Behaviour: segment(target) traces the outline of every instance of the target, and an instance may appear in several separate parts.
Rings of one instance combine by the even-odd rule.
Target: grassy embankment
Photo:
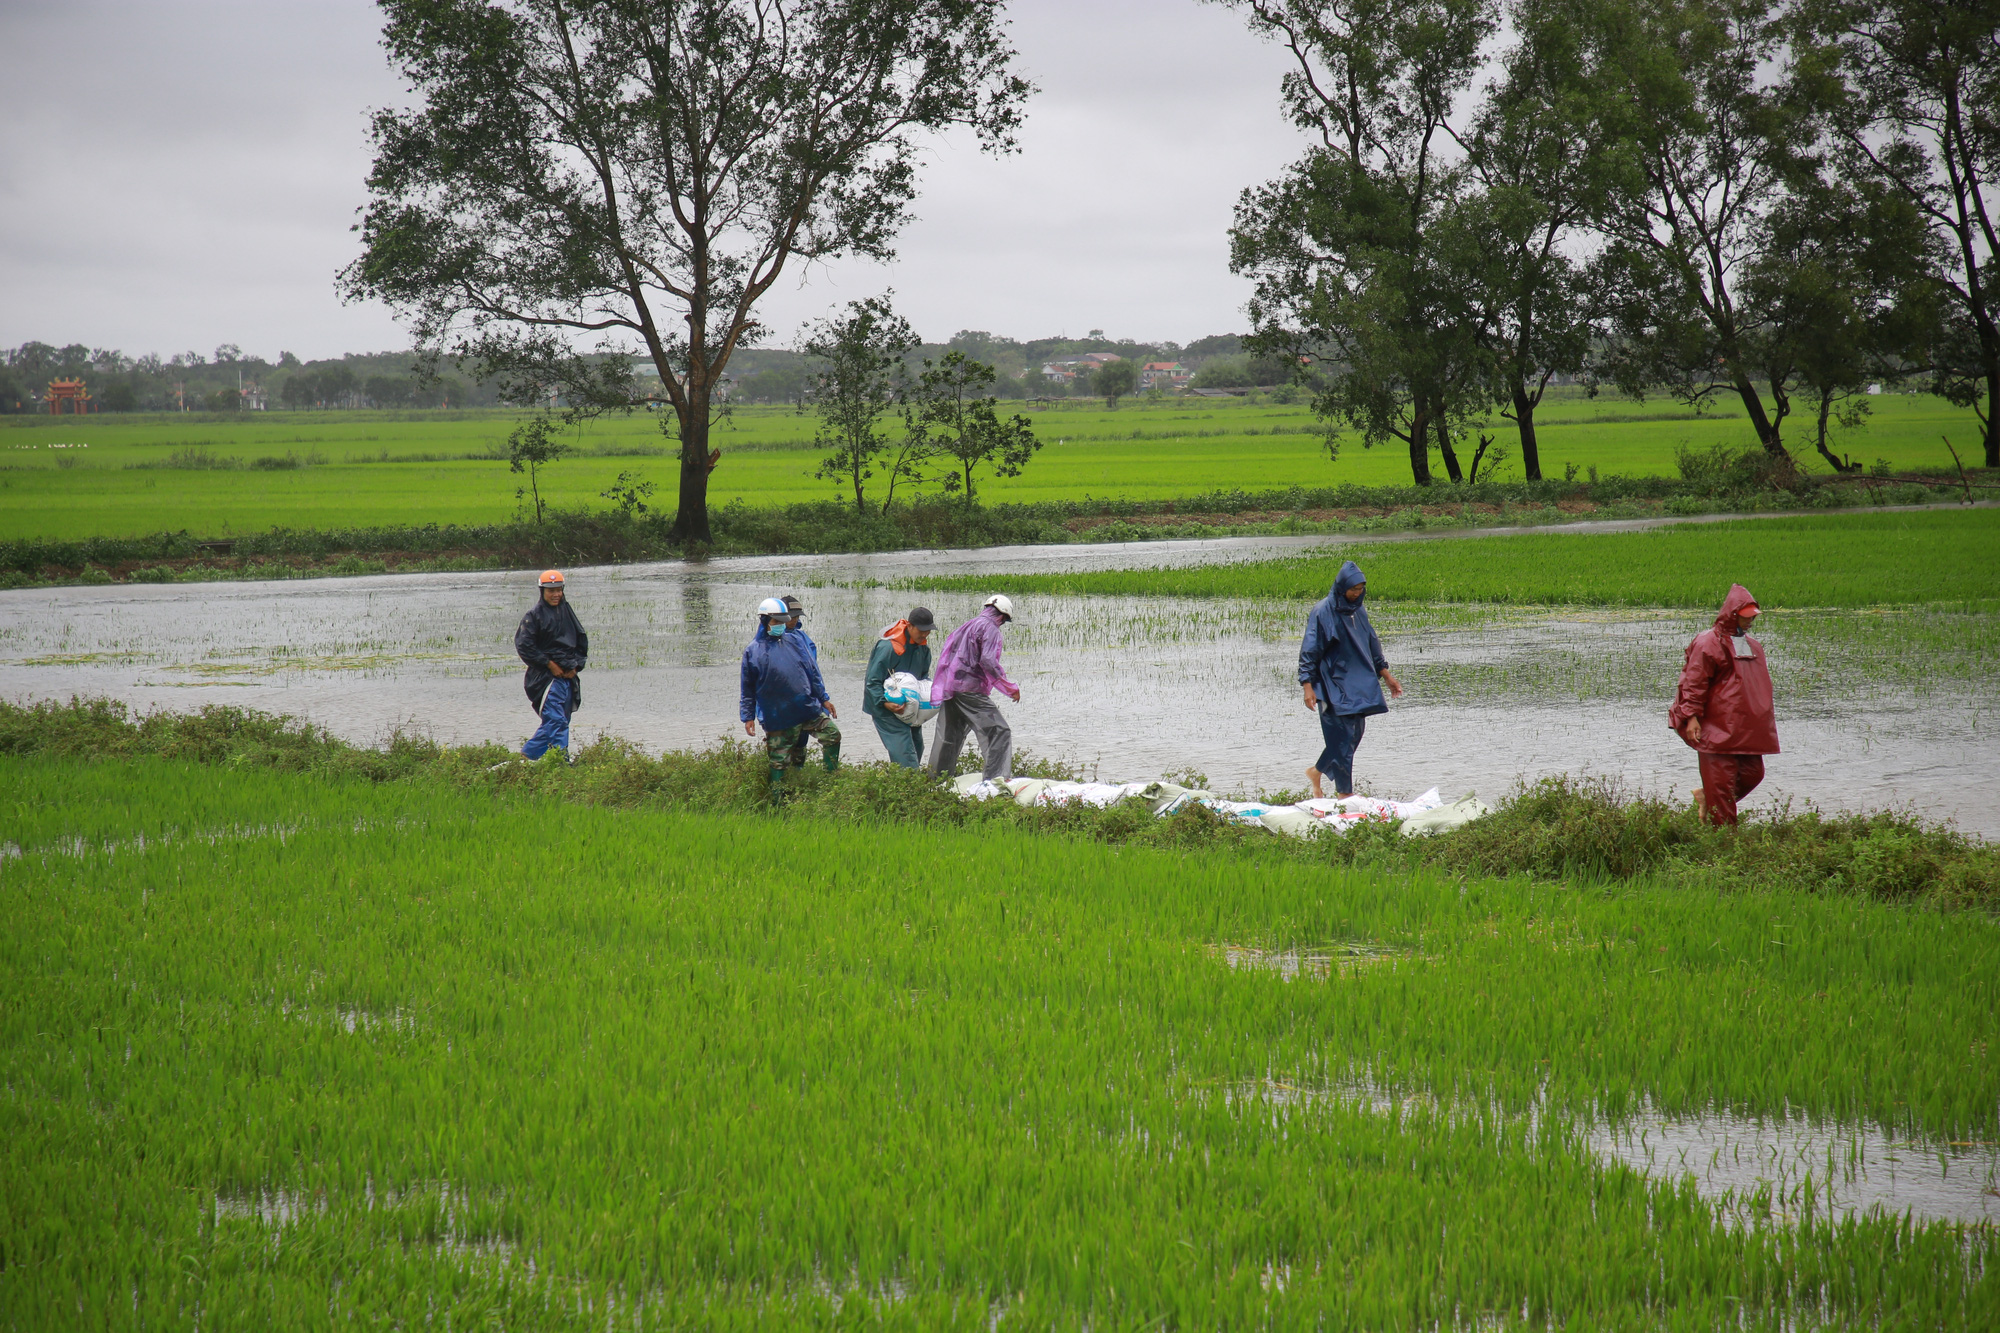
[[[1398,876],[1209,850],[1116,849],[1014,831],[815,818],[783,829],[746,813],[598,809],[557,798],[591,763],[424,782],[411,749],[366,761],[407,772],[392,785],[229,762],[0,757],[9,838],[23,853],[1,860],[0,1055],[0,1326],[500,1323],[512,1327],[1502,1327],[1983,1328],[2000,1318],[2000,1237],[1992,1229],[1827,1215],[1799,1181],[1721,1203],[1592,1158],[1572,1118],[1637,1107],[1875,1117],[1901,1133],[1991,1140],[2000,1085],[2000,922],[1743,884],[1727,892]],[[1220,957],[1228,945],[1326,958],[1297,980]],[[1346,1095],[1358,1080],[1395,1093],[1393,1108]]]
[[[1564,605],[1718,606],[1732,581],[1746,585],[1767,609],[1943,603],[1992,609],[2000,590],[2000,510],[1978,508],[1904,513],[1845,513],[1670,526],[1632,533],[1528,534],[1448,541],[1344,542],[1298,557],[1181,567],[1040,574],[986,574],[915,579],[898,586],[951,591],[1004,591],[1014,594],[1264,598],[1308,602],[1326,596],[1340,561],[1352,557],[1364,570],[1371,600]]]
[[[1792,507],[1836,498],[1776,494],[1756,478],[1688,486],[1675,481],[1677,449],[1745,445],[1742,420],[1648,405],[1576,399],[1551,405],[1544,449],[1550,482],[1538,487],[1502,482],[1478,488],[1409,488],[1406,464],[1391,451],[1349,447],[1330,464],[1304,408],[1189,401],[1131,404],[1113,413],[1078,403],[1034,414],[1047,445],[1023,477],[984,486],[978,515],[937,502],[862,523],[839,509],[835,488],[812,479],[811,419],[780,409],[745,409],[716,436],[726,455],[712,487],[719,550],[823,550],[1277,530],[1332,530],[1351,523],[1557,520],[1583,512],[1657,513],[1670,497]],[[67,563],[129,566],[142,557],[181,563],[200,555],[191,542],[64,553],[47,545],[183,531],[198,539],[237,539],[246,553],[323,566],[329,553],[366,552],[394,565],[442,555],[460,563],[538,563],[571,552],[583,559],[655,558],[668,551],[658,525],[589,523],[583,513],[607,508],[598,495],[624,470],[652,480],[670,509],[675,467],[653,419],[596,423],[576,437],[581,455],[547,469],[542,484],[563,518],[542,528],[516,522],[515,477],[501,460],[509,415],[356,412],[225,418],[0,419],[0,538],[12,539],[7,567],[23,573]],[[1972,418],[1935,399],[1890,395],[1853,448],[1902,470],[1947,465],[1940,432],[1970,437]],[[1808,475],[1826,471],[1808,452],[1800,454]],[[1913,486],[1896,499],[1936,498]]]

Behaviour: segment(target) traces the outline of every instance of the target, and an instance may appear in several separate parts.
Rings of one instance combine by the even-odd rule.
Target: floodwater
[[[522,573],[470,573],[273,582],[90,587],[0,592],[0,694],[15,702],[100,694],[148,709],[230,704],[307,718],[354,742],[377,743],[399,727],[451,743],[520,740],[535,726],[510,638],[536,591]],[[1389,603],[1374,607],[1375,622],[1408,695],[1370,723],[1356,769],[1362,791],[1404,798],[1438,785],[1448,801],[1471,791],[1497,799],[1518,780],[1560,773],[1608,776],[1638,790],[1684,794],[1698,782],[1693,758],[1663,720],[1686,640],[1709,621],[1707,613],[1422,607]],[[737,666],[763,596],[799,593],[855,759],[885,757],[859,701],[864,660],[881,627],[924,599],[947,627],[974,613],[981,598],[854,586],[934,573],[1062,571],[1248,558],[1338,545],[1324,536],[670,563],[571,570],[570,596],[593,640],[577,737],[616,734],[653,749],[703,747],[743,730],[736,721]],[[1024,699],[1004,703],[1020,749],[1073,762],[1109,781],[1201,772],[1216,791],[1268,792],[1300,788],[1321,741],[1295,683],[1296,640],[1308,606],[1208,600],[1020,597],[1006,657]],[[1990,624],[1982,619],[1934,664],[1883,647],[1882,617],[1772,614],[1761,628],[1778,681],[1781,753],[1749,810],[1790,799],[1831,809],[1906,806],[2000,838],[2000,748]]]
[[[1664,1184],[1691,1181],[1699,1195],[1720,1205],[1720,1215],[1728,1224],[1783,1224],[1875,1214],[1971,1224],[2000,1225],[2000,1142],[1944,1141],[1895,1136],[1875,1125],[1813,1119],[1792,1113],[1755,1116],[1722,1109],[1672,1116],[1648,1108],[1614,1118],[1563,1117],[1561,1132],[1582,1151],[1607,1164],[1623,1165]],[[1401,1120],[1405,1116],[1479,1114],[1423,1093],[1395,1094],[1363,1077],[1327,1087],[1269,1079],[1232,1089],[1233,1097],[1258,1097],[1276,1106],[1342,1102]],[[1537,1108],[1526,1117],[1531,1127],[1549,1128],[1550,1113]]]
[[[1653,1178],[1671,1182],[1691,1177],[1702,1195],[1729,1203],[1729,1213],[1741,1220],[1799,1220],[1809,1215],[1844,1217],[1873,1212],[1970,1223],[2000,1224],[2000,1145],[1991,1142],[1927,1141],[1893,1136],[1877,1128],[1782,1115],[1758,1117],[1711,1110],[1703,1115],[1672,1117],[1652,1111],[1584,1127],[1583,1141],[1600,1158],[1625,1164]]]

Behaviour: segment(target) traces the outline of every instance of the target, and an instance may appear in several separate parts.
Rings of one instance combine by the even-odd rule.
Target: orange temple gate
[[[91,409],[91,399],[83,381],[79,379],[56,379],[49,382],[46,398],[51,415],[61,415],[66,411],[72,414],[87,414]]]

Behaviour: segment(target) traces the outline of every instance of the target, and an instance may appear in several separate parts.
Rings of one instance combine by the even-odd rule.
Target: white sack
[[[887,677],[884,684],[884,701],[889,704],[900,705],[917,704],[916,713],[889,714],[894,718],[914,728],[925,724],[941,712],[942,707],[931,702],[933,681],[920,679],[907,672],[894,672]]]
[[[1402,837],[1424,836],[1455,829],[1491,813],[1490,809],[1471,794],[1459,801],[1415,815],[1404,820],[1400,830]]]

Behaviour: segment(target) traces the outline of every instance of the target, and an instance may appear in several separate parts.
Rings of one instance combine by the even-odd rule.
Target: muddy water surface
[[[399,726],[449,742],[518,741],[534,726],[510,636],[535,594],[527,576],[483,573],[201,585],[87,587],[0,592],[0,693],[14,701],[103,694],[145,708],[227,703],[308,718],[355,742],[375,743]],[[1408,696],[1370,724],[1357,767],[1361,789],[1385,796],[1501,794],[1518,779],[1565,772],[1610,775],[1641,789],[1685,793],[1697,780],[1691,755],[1663,722],[1684,643],[1709,616],[1675,611],[1525,611],[1382,603],[1373,615]],[[1296,640],[1307,606],[1160,599],[1021,598],[1006,655],[1024,700],[1005,705],[1020,748],[1073,761],[1109,780],[1198,771],[1220,790],[1296,789],[1321,743],[1295,683]],[[864,659],[881,627],[908,609],[911,594],[857,585],[943,571],[1044,571],[1244,558],[1327,544],[1324,537],[765,559],[572,570],[571,597],[593,641],[578,735],[618,734],[653,748],[696,747],[736,734],[737,665],[761,597],[799,592],[856,759],[884,757],[859,700]],[[1782,753],[1749,808],[1791,798],[1835,809],[1909,805],[1993,838],[2000,830],[2000,732],[1995,731],[1996,617],[1914,618],[1772,612],[1762,624],[1778,681]],[[938,593],[927,598],[947,627],[976,611],[979,597]]]

